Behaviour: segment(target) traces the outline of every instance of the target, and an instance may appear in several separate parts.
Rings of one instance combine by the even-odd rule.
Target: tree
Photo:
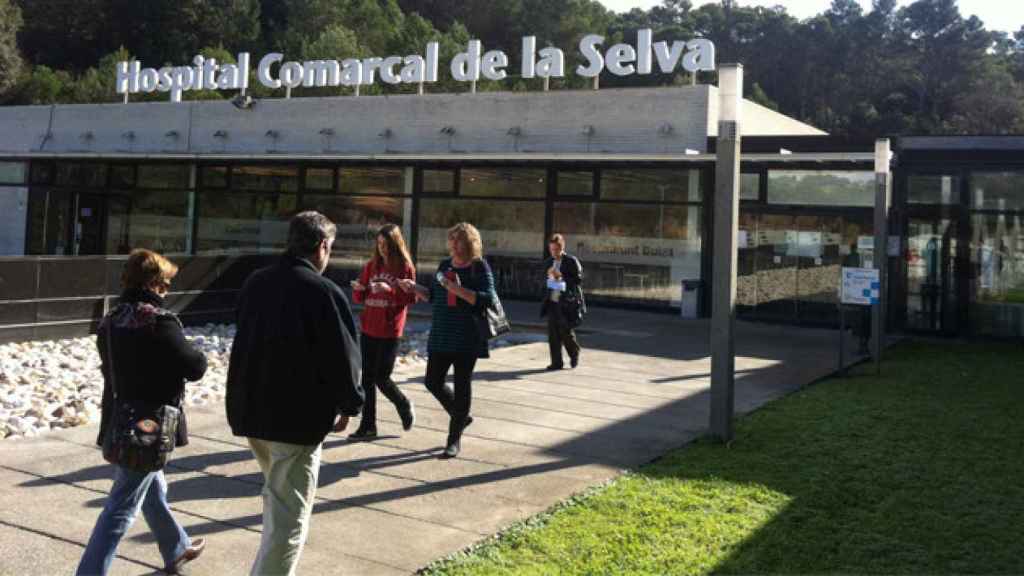
[[[70,101],[70,95],[73,79],[69,73],[59,70],[55,71],[45,66],[37,66],[29,72],[24,74],[13,91],[13,104],[36,105],[55,104]]]
[[[0,0],[0,95],[4,94],[13,87],[22,71],[23,63],[17,44],[17,34],[23,23],[20,9],[17,5],[11,4],[10,0]]]

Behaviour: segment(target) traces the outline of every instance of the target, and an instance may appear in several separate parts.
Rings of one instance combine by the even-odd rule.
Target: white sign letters
[[[301,62],[287,61],[282,53],[269,53],[258,61],[255,79],[268,88],[326,87],[372,85],[378,79],[387,84],[418,84],[438,82],[439,46],[437,42],[429,42],[423,55],[315,60]],[[638,31],[636,46],[618,43],[603,51],[604,36],[593,34],[585,36],[579,44],[580,54],[587,64],[576,67],[575,74],[584,77],[596,77],[606,70],[618,76],[653,74],[655,63],[660,73],[669,74],[681,68],[691,73],[715,70],[715,46],[707,39],[655,43],[650,29]],[[216,59],[196,55],[192,66],[145,68],[137,61],[118,63],[116,89],[118,94],[132,94],[142,92],[169,92],[171,101],[180,103],[183,92],[194,90],[247,90],[250,72],[250,54],[238,53],[237,64],[219,64]],[[450,63],[451,75],[458,82],[476,82],[482,78],[497,81],[507,78],[510,61],[506,52],[498,50],[485,51],[480,40],[470,40],[465,51],[456,55]],[[552,46],[537,50],[534,35],[522,38],[522,59],[518,70],[523,78],[560,78],[565,76],[565,55],[561,49]]]

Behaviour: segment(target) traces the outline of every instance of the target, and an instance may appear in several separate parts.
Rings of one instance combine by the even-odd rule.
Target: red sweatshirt
[[[358,280],[366,288],[363,290],[353,290],[354,303],[365,305],[360,317],[361,331],[369,336],[384,339],[396,339],[402,336],[406,320],[408,306],[415,302],[415,292],[405,293],[399,285],[398,280],[407,278],[415,280],[413,267],[407,267],[398,275],[384,267],[382,263],[378,265],[372,260],[366,264]],[[370,288],[371,282],[385,282],[392,288],[389,293],[372,293]]]

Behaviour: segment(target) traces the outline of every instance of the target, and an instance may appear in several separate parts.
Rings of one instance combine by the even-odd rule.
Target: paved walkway
[[[709,366],[706,321],[620,310],[593,309],[580,339],[585,349],[580,368],[553,373],[542,370],[548,363],[546,342],[495,350],[491,359],[478,364],[474,385],[474,424],[467,432],[459,459],[437,460],[447,429],[447,417],[422,385],[422,367],[400,369],[395,378],[416,403],[418,420],[412,432],[402,433],[396,413],[381,404],[378,441],[350,443],[341,434],[329,437],[325,449],[311,532],[299,569],[302,574],[408,574],[579,492],[695,439],[705,431],[708,419]],[[0,575],[67,574],[74,569],[110,485],[111,471],[94,447],[95,425],[33,439],[0,442]],[[246,574],[259,544],[261,524],[260,475],[244,440],[232,436],[219,408],[190,411],[191,445],[178,451],[167,471],[172,506],[190,534],[209,538],[209,546],[193,574]],[[836,332],[738,322],[736,411],[744,413],[833,371],[836,358]],[[112,574],[153,574],[160,564],[159,554],[141,518],[119,549]],[[515,320],[535,321],[536,305],[509,302],[508,307]]]

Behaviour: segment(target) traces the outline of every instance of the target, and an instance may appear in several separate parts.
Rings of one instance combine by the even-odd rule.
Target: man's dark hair
[[[308,257],[313,255],[321,242],[326,239],[336,237],[336,226],[324,215],[315,211],[306,211],[297,214],[290,220],[287,249],[288,253],[297,257]]]

